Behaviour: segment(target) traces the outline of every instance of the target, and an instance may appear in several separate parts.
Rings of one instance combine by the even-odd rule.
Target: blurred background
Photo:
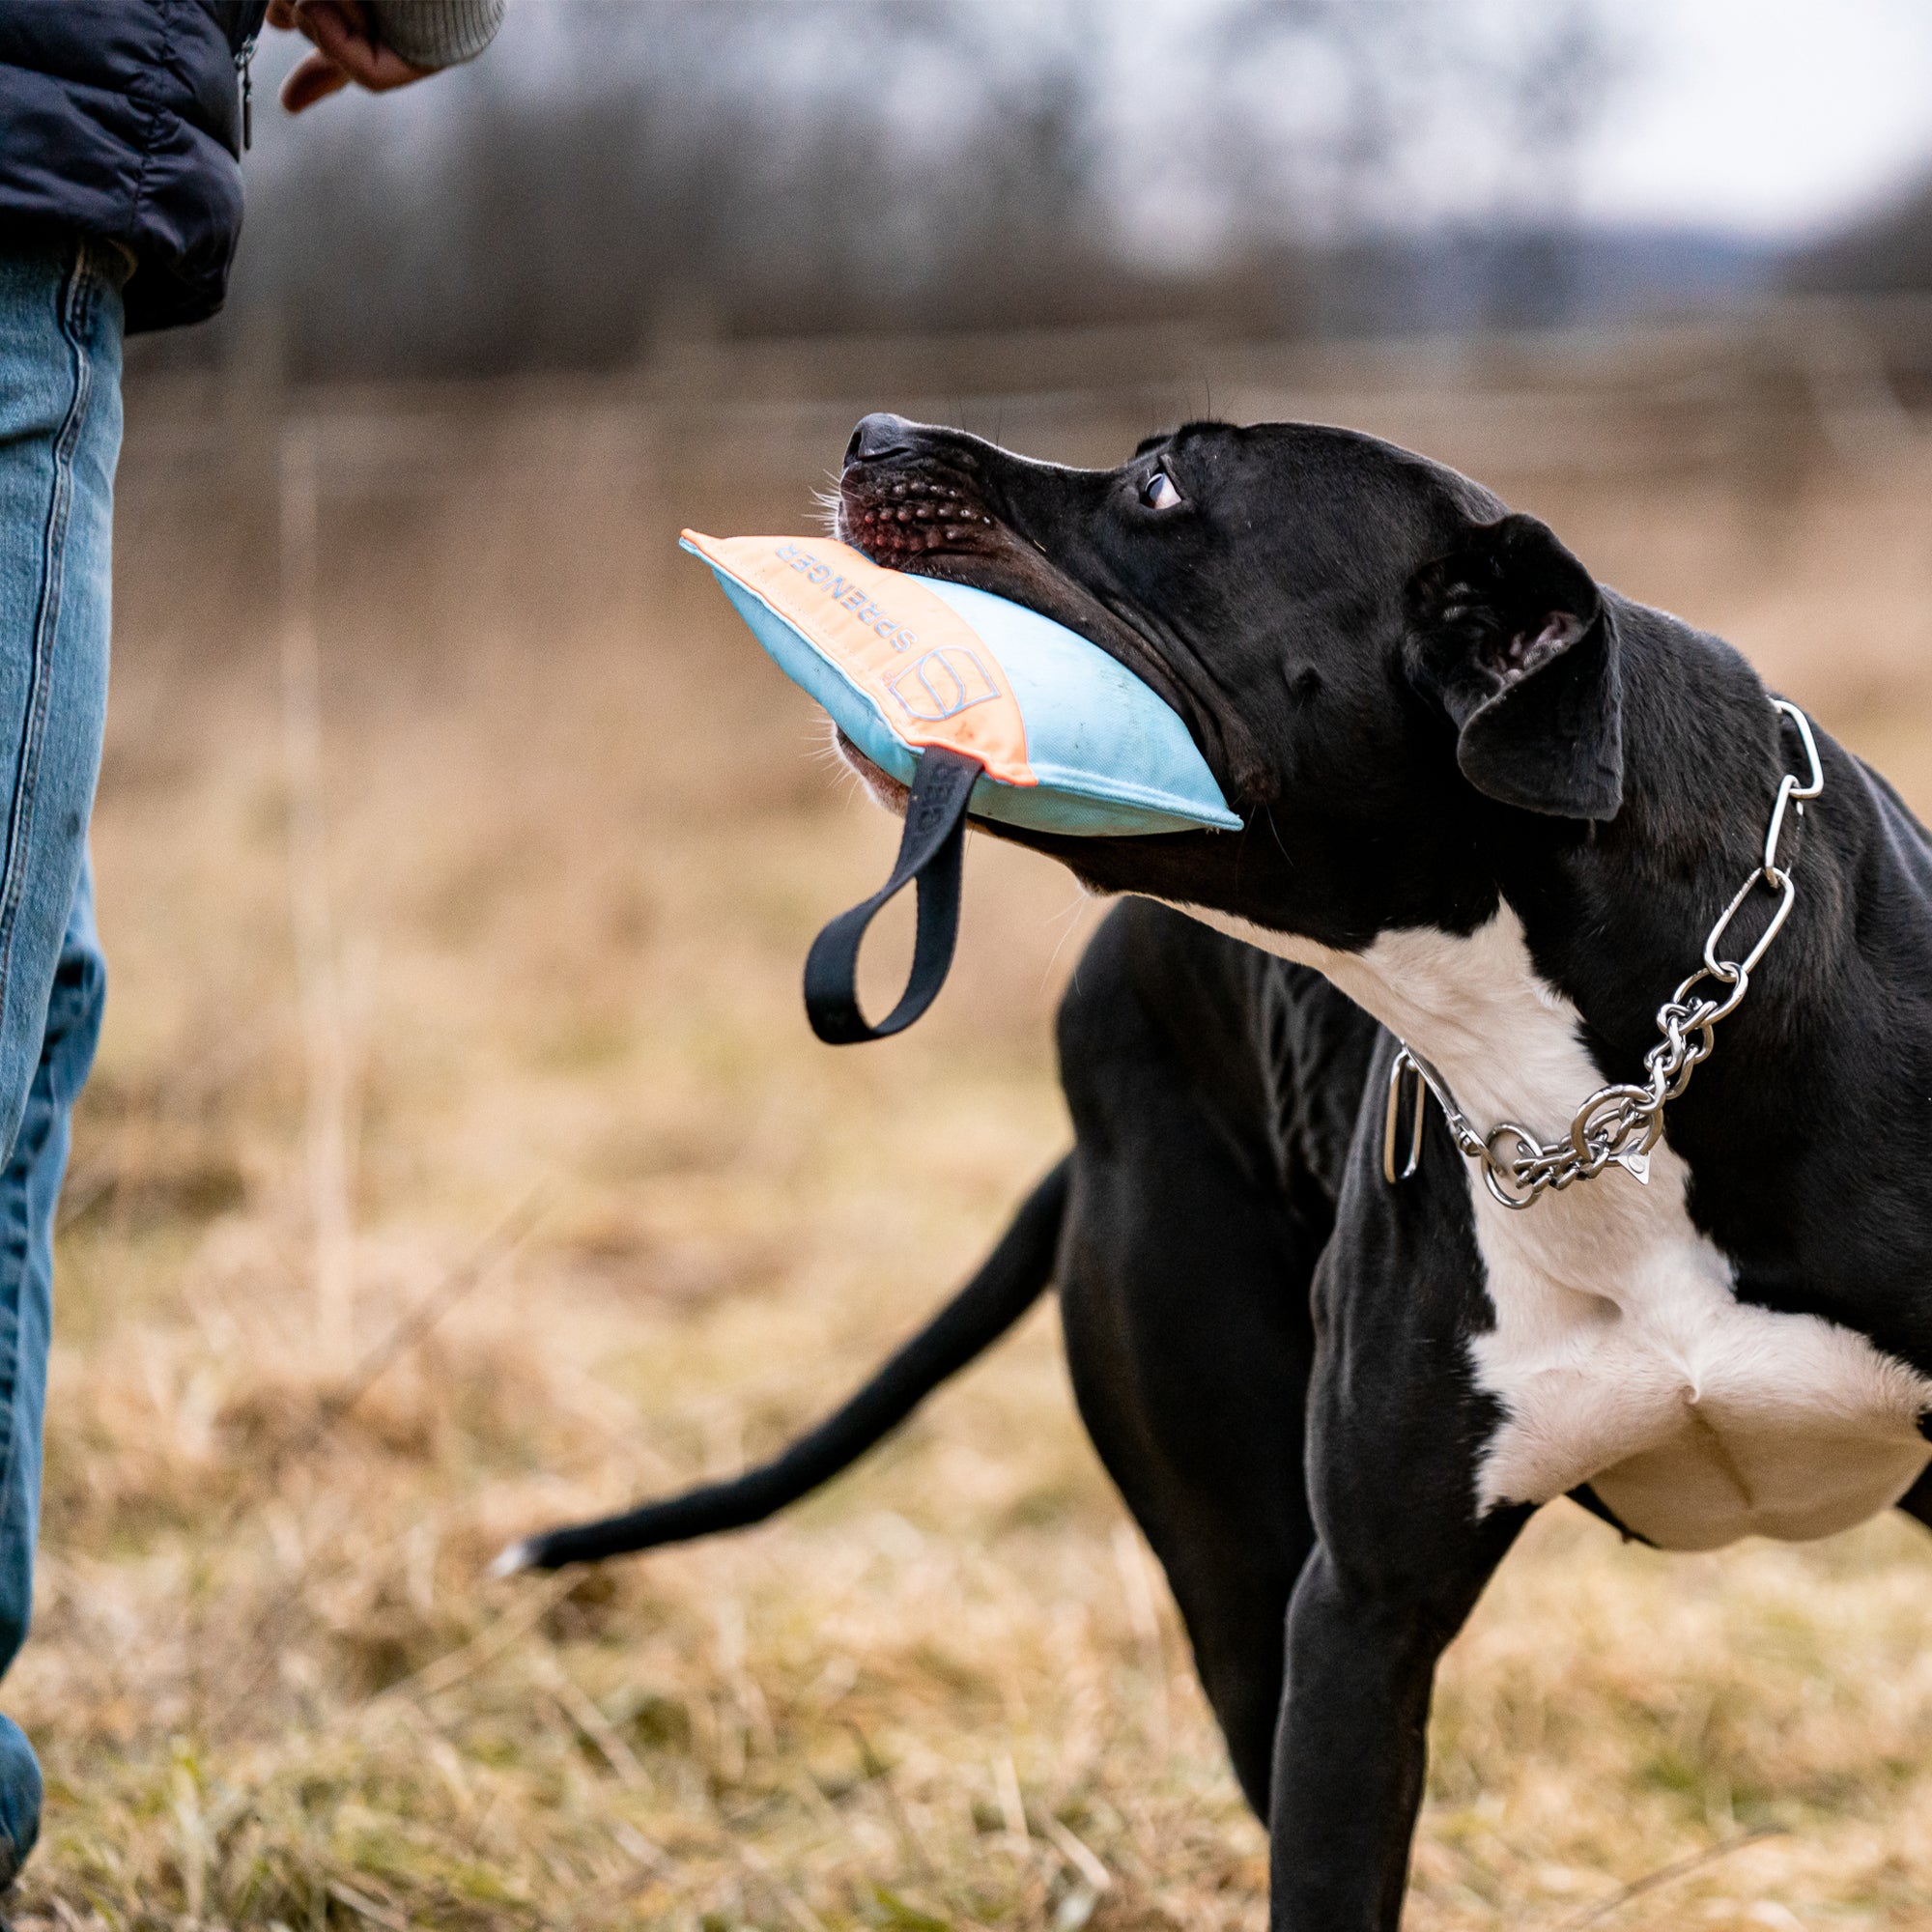
[[[65,1205],[38,1633],[6,1690],[47,1762],[54,1802],[23,1913],[44,1925],[1043,1927],[1260,1926],[1265,1850],[1226,1772],[1162,1584],[1070,1412],[1050,1306],[859,1470],[772,1529],[581,1577],[482,1581],[499,1544],[542,1523],[741,1465],[821,1411],[965,1275],[1066,1136],[1050,1060],[1050,1012],[1099,911],[1044,861],[973,840],[961,960],[940,1008],[907,1038],[842,1056],[810,1040],[796,980],[810,933],[883,877],[896,836],[830,761],[823,723],[753,648],[675,533],[810,530],[853,421],[876,407],[960,424],[1044,458],[1109,465],[1180,418],[1318,417],[1378,431],[1466,469],[1552,524],[1601,577],[1717,631],[1932,810],[1932,12],[1902,0],[519,0],[479,64],[391,99],[338,99],[291,123],[270,99],[293,49],[260,49],[248,224],[230,310],[207,328],[131,345],[119,528],[116,686],[95,838],[114,998]],[[1823,1546],[1662,1559],[1561,1505],[1538,1522],[1444,1666],[1409,1923],[1420,1928],[1923,1926],[1932,1913],[1932,1664],[1923,1532],[1889,1520]],[[867,958],[876,996],[904,958],[902,929]]]

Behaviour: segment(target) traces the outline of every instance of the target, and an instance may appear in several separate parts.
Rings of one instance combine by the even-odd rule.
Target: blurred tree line
[[[1875,296],[1932,295],[1932,178],[1919,183],[1864,220],[1803,252],[1794,262],[1790,279],[1800,290]]]
[[[513,0],[508,27],[488,58],[397,101],[334,100],[299,122],[259,113],[247,230],[229,317],[147,354],[158,359],[216,360],[267,340],[287,374],[358,376],[611,368],[644,360],[668,338],[1032,327],[1195,319],[1228,331],[1274,334],[1404,324],[1408,310],[1523,321],[1559,317],[1580,289],[1565,259],[1570,166],[1629,65],[1607,0]]]

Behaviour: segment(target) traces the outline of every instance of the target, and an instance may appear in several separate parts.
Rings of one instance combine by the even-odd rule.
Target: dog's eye
[[[1155,471],[1147,478],[1140,490],[1140,500],[1146,507],[1157,511],[1165,511],[1181,505],[1184,499],[1165,471]]]

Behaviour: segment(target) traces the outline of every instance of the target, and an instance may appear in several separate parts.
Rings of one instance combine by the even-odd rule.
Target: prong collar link
[[[1391,1185],[1416,1173],[1422,1154],[1425,1095],[1434,1095],[1462,1155],[1478,1164],[1490,1194],[1506,1208],[1526,1209],[1550,1189],[1558,1191],[1618,1164],[1647,1185],[1649,1154],[1663,1133],[1663,1108],[1685,1091],[1695,1068],[1714,1050],[1714,1028],[1744,1002],[1753,973],[1789,919],[1797,895],[1791,869],[1778,864],[1787,809],[1822,795],[1824,772],[1806,714],[1791,702],[1774,698],[1776,709],[1794,724],[1804,744],[1808,777],[1782,776],[1769,822],[1761,866],[1748,876],[1719,917],[1705,941],[1701,962],[1659,1010],[1656,1023],[1662,1037],[1645,1057],[1645,1082],[1605,1086],[1591,1095],[1575,1114],[1567,1137],[1547,1145],[1516,1122],[1502,1122],[1484,1136],[1471,1123],[1436,1068],[1402,1040],[1389,1075],[1382,1169]],[[1763,933],[1742,960],[1720,952],[1725,935],[1747,899],[1760,888],[1777,895],[1776,907]],[[1406,1158],[1399,1168],[1404,1088],[1413,1084],[1414,1103]]]

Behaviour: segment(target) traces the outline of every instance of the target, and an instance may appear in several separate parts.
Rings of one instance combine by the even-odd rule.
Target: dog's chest
[[[1775,1314],[1738,1301],[1728,1262],[1689,1219],[1684,1161],[1662,1142],[1653,1152],[1648,1187],[1616,1168],[1517,1212],[1496,1204],[1469,1171],[1477,1238],[1495,1321],[1469,1348],[1476,1378],[1503,1412],[1477,1469],[1480,1503],[1546,1502],[1586,1482],[1626,1527],[1663,1548],[1701,1550],[1751,1534],[1804,1540],[1845,1528],[1895,1503],[1932,1458],[1918,1423],[1932,1407],[1932,1381],[1850,1330],[1813,1316]],[[1425,930],[1385,934],[1363,954],[1341,953],[1208,913],[1195,916],[1276,953],[1314,966],[1435,1063],[1478,1125],[1511,1118],[1552,1139],[1602,1079],[1582,1047],[1575,1009],[1536,977],[1519,923],[1509,910],[1467,937]]]
[[[1752,1533],[1797,1541],[1831,1534],[1890,1506],[1912,1485],[1932,1454],[1917,1424],[1932,1404],[1932,1383],[1852,1331],[1812,1316],[1770,1313],[1739,1302],[1725,1258],[1693,1229],[1684,1208],[1684,1164],[1662,1143],[1654,1154],[1648,1190],[1617,1172],[1516,1214],[1477,1194],[1477,1229],[1495,1326],[1470,1346],[1478,1379],[1505,1411],[1478,1472],[1482,1502],[1546,1501],[1586,1481],[1625,1526],[1664,1548],[1708,1549]]]

